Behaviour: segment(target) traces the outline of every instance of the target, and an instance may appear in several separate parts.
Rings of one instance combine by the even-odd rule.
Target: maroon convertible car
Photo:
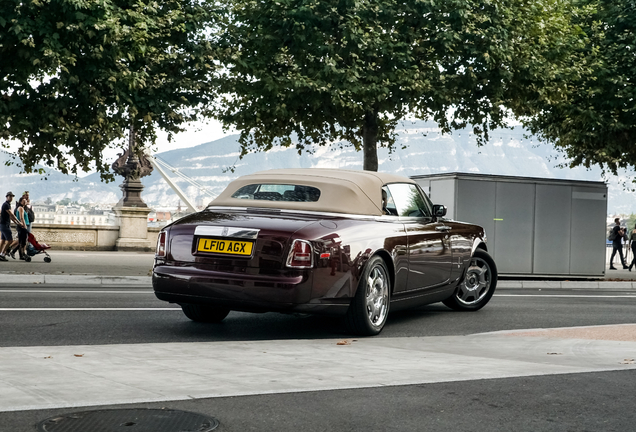
[[[377,335],[385,325],[388,312],[440,301],[456,310],[475,311],[487,304],[496,288],[497,274],[495,263],[487,252],[485,231],[480,226],[444,219],[446,207],[432,204],[427,196],[411,179],[384,173],[327,169],[285,169],[259,172],[236,179],[203,211],[187,216],[165,227],[159,234],[152,280],[155,293],[159,299],[179,304],[187,317],[195,321],[220,323],[231,310],[257,312],[270,311],[344,315],[351,332],[363,335]]]

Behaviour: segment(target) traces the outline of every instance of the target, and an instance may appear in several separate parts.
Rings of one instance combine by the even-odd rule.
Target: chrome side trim
[[[363,220],[392,221],[407,222],[411,221],[420,222],[424,219],[428,219],[426,223],[431,223],[432,217],[416,217],[385,215],[374,215],[354,214],[327,212],[304,210],[279,209],[252,207],[243,207],[213,206],[209,205],[204,211],[217,211],[221,212],[226,211],[243,211],[247,212],[254,211],[254,213],[269,213],[300,215],[307,215],[332,218]],[[452,221],[452,219],[442,219],[445,221]]]
[[[323,216],[333,218],[360,219],[373,220],[386,220],[386,215],[361,215],[341,213],[324,212],[305,210],[277,209],[250,207],[239,207],[217,206],[209,206],[203,211],[244,211],[248,212],[254,209],[258,209],[257,213],[262,212],[272,212],[286,214],[297,214],[302,215],[304,214],[318,216]],[[391,220],[397,220],[397,218],[393,216]]]
[[[257,239],[260,229],[234,227],[212,226],[196,226],[194,234],[196,236],[203,236],[226,237],[236,238]]]

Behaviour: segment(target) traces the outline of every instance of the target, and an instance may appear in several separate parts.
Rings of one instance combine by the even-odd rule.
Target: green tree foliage
[[[94,163],[104,179],[112,179],[108,164],[103,160],[102,151],[124,136],[132,122],[140,143],[155,143],[157,129],[167,131],[169,136],[182,130],[184,124],[203,114],[213,95],[213,84],[207,79],[213,68],[212,47],[207,39],[209,19],[212,15],[205,1],[191,0],[3,0],[0,4],[0,141],[17,140],[22,144],[17,153],[26,172],[32,172],[36,164],[40,163],[57,168],[64,173],[77,173],[81,170],[88,170]]]
[[[632,213],[631,213],[625,222],[625,224],[628,233],[632,230],[636,228],[636,214]]]
[[[406,117],[435,120],[445,133],[472,124],[479,144],[488,139],[488,130],[505,125],[509,111],[530,114],[526,102],[530,100],[549,100],[559,97],[558,85],[547,95],[543,84],[554,80],[573,45],[577,43],[577,28],[570,26],[564,10],[568,5],[562,0],[418,0],[403,2],[386,0],[234,0],[228,2],[228,14],[218,28],[219,57],[225,68],[219,78],[219,85],[225,96],[216,115],[223,123],[239,130],[243,154],[256,149],[267,150],[275,145],[294,146],[301,152],[309,145],[324,145],[340,141],[349,142],[364,153],[364,169],[377,170],[377,145],[393,147],[397,123]]]
[[[55,204],[65,206],[70,205],[72,200],[69,198],[64,198],[62,199]]]
[[[632,0],[575,0],[576,7],[573,11],[573,21],[582,28],[586,36],[585,44],[572,54],[570,73],[558,76],[547,88],[558,86],[566,92],[557,100],[540,100],[531,108],[539,114],[526,120],[526,125],[543,139],[556,145],[569,159],[570,166],[589,166],[596,165],[615,174],[619,168],[633,168],[636,164],[636,3]]]

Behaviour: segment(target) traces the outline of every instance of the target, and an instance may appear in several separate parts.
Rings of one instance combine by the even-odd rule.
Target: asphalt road
[[[197,412],[214,416],[222,423],[218,431],[597,431],[636,431],[633,393],[636,383],[636,371],[630,370],[450,382],[374,388],[245,396],[125,405],[129,407],[166,407]],[[129,288],[7,287],[0,289],[0,347],[10,347],[236,341],[271,341],[285,339],[319,340],[349,337],[340,319],[272,314],[231,313],[219,326],[189,322],[176,306],[156,300],[150,288]],[[379,338],[454,336],[506,330],[635,323],[636,291],[580,290],[499,290],[489,305],[477,313],[452,312],[441,304],[393,314]],[[49,417],[82,409],[46,409],[4,412],[0,405],[0,432],[33,432],[37,422]]]
[[[157,300],[151,288],[101,287],[70,288],[66,287],[0,288],[0,346],[89,345],[136,343],[199,342],[329,338],[348,337],[343,322],[337,318],[291,315],[274,313],[256,314],[233,312],[220,324],[204,324],[192,322],[185,317],[178,306]],[[636,292],[632,290],[620,291],[594,290],[511,290],[500,289],[485,308],[473,314],[452,311],[440,303],[391,314],[387,325],[378,337],[384,338],[401,337],[462,335],[502,330],[635,323]]]

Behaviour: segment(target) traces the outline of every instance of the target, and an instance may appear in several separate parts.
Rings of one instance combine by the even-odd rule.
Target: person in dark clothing
[[[26,226],[22,222],[18,221],[11,209],[11,205],[14,195],[11,191],[6,194],[6,200],[2,205],[0,213],[0,231],[1,235],[0,246],[0,261],[7,261],[5,254],[5,250],[9,247],[13,240],[10,224],[12,220],[16,225],[26,229]]]
[[[18,220],[22,222],[23,226],[18,226],[17,228],[19,244],[17,246],[17,250],[19,250],[20,259],[24,261],[27,255],[26,249],[28,234],[27,226],[29,225],[29,221],[27,212],[26,207],[27,200],[26,196],[22,196],[19,200],[16,208],[15,215]],[[15,250],[11,252],[11,257],[15,259],[14,254]]]
[[[632,253],[632,261],[628,268],[629,271],[631,271],[632,267],[636,266],[636,225],[633,230],[630,233],[628,237],[629,243]]]
[[[620,218],[615,218],[615,224],[616,224],[613,228],[613,232],[614,236],[613,241],[613,249],[610,260],[610,270],[616,270],[613,264],[613,260],[617,251],[618,251],[621,262],[624,269],[628,269],[624,258],[623,251],[622,240],[625,234],[625,232],[620,225]]]
[[[27,207],[28,197],[24,194],[17,202],[14,212],[14,214],[18,220],[22,222],[27,228],[25,229],[20,226],[17,227],[17,232],[18,236],[17,243],[15,242],[9,248],[9,255],[15,260],[15,253],[19,251],[20,260],[25,260],[28,235],[28,229],[30,226],[30,221],[27,212]]]

